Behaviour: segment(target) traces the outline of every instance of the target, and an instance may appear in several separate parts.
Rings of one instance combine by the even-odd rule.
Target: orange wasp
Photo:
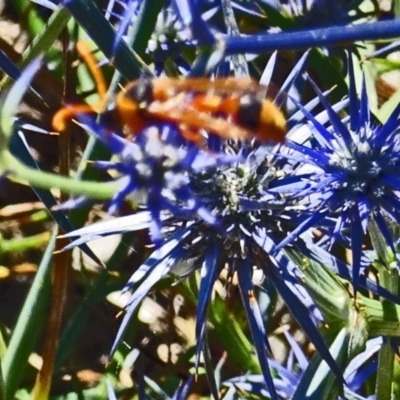
[[[261,141],[283,142],[286,134],[286,120],[281,110],[270,100],[265,97],[267,88],[248,78],[220,78],[213,80],[205,78],[144,78],[128,83],[116,97],[115,108],[111,111],[113,120],[117,120],[128,136],[133,136],[153,122],[167,122],[176,124],[182,136],[186,139],[200,145],[203,143],[201,129],[225,139],[244,140],[255,138]],[[105,104],[106,86],[103,78],[96,68],[96,64],[89,50],[83,42],[78,42],[78,49],[95,78],[101,100],[99,105],[95,106],[84,104],[64,107],[57,112],[53,119],[53,127],[60,132],[65,130],[67,120],[80,113],[102,112]]]

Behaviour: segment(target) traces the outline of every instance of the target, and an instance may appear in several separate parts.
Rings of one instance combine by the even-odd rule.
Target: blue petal
[[[285,97],[281,95],[289,90],[294,84],[294,83],[305,66],[310,50],[306,50],[301,57],[296,63],[282,85],[279,92],[276,97],[278,99],[277,103],[278,105],[280,104],[279,99]]]
[[[358,203],[359,217],[361,222],[362,228],[363,233],[365,234],[367,230],[368,220],[372,210],[369,201],[363,194],[359,196]]]
[[[110,204],[108,208],[108,212],[111,216],[112,215],[118,211],[121,207],[124,200],[129,194],[137,190],[137,188],[135,182],[131,179],[129,179],[124,186],[119,189],[119,190],[113,197],[110,201]]]
[[[188,399],[189,397],[189,391],[191,386],[193,382],[193,375],[190,375],[188,379],[179,385],[178,389],[175,392],[172,398],[172,400],[181,400]]]
[[[400,178],[399,176],[386,173],[382,173],[379,177],[381,181],[389,185],[395,190],[400,190]]]
[[[315,127],[316,133],[314,130],[313,134],[319,143],[323,148],[332,150],[332,141],[335,140],[335,135],[328,130],[304,107],[297,100],[292,98],[292,100],[296,105],[313,125]]]
[[[354,73],[354,69],[351,51],[349,49],[348,54],[348,60],[349,82],[350,114],[350,127],[353,132],[357,132],[360,128],[359,113],[360,113],[359,106],[359,101],[357,95],[355,81]],[[368,107],[368,103],[367,98],[364,98],[364,101],[367,101],[367,109]]]
[[[320,333],[311,319],[308,314],[308,310],[304,306],[292,292],[281,278],[271,275],[270,279],[285,302],[294,317],[298,322],[325,362],[327,363],[331,370],[336,376],[340,382],[344,382],[343,376],[339,368],[331,354]]]
[[[87,115],[79,114],[78,117],[79,121],[83,123],[88,131],[93,135],[101,140],[113,154],[121,154],[127,144],[127,140],[112,133],[105,129],[101,124],[97,123],[94,119]]]
[[[351,227],[351,239],[352,261],[353,273],[352,280],[354,292],[357,292],[358,288],[358,283],[360,272],[361,262],[361,258],[362,246],[364,234],[362,225],[357,205],[352,208],[351,215],[352,220]]]
[[[347,218],[348,212],[347,208],[346,210],[342,211],[339,216],[336,222],[334,230],[331,237],[330,242],[329,248],[331,249],[331,248],[341,234]]]
[[[180,229],[169,237],[165,242],[163,246],[154,251],[146,261],[146,262],[139,267],[131,277],[126,284],[123,290],[125,292],[132,288],[135,284],[141,280],[154,268],[160,263],[172,254],[172,251],[179,246],[181,240],[183,240],[190,232],[190,228]],[[182,259],[186,259],[189,255],[183,253],[182,249]]]
[[[135,214],[103,221],[97,222],[79,229],[67,233],[65,237],[83,236],[98,235],[103,237],[108,235],[117,234],[149,228],[148,227],[151,220],[151,214],[147,211],[142,211]],[[166,213],[163,216],[163,220],[169,217]]]
[[[299,345],[290,333],[286,330],[284,330],[283,333],[285,336],[290,346],[290,350],[294,353],[298,362],[299,368],[300,366],[301,371],[305,371],[309,363],[307,358]]]
[[[260,84],[265,85],[267,85],[271,83],[272,77],[275,67],[277,56],[277,51],[274,51],[270,57],[260,79]]]
[[[400,221],[400,203],[399,199],[398,199],[393,196],[388,195],[384,195],[380,200],[381,209],[382,207],[388,215],[392,218],[392,220],[396,222]]]
[[[370,114],[368,98],[365,76],[363,74],[362,87],[359,116],[360,120],[360,124],[359,129],[362,129],[362,127],[367,127],[370,121]]]
[[[210,46],[214,46],[216,42],[216,39],[212,33],[207,23],[203,19],[196,0],[174,0],[173,4],[176,11],[179,14],[185,25],[190,25],[192,29],[193,35],[201,44]]]
[[[327,157],[324,153],[316,151],[292,141],[288,140],[286,143],[286,145],[294,150],[295,150],[304,155],[305,157],[306,158],[301,161],[306,162],[315,165],[321,168],[325,166],[329,165],[329,157]]]
[[[321,102],[329,115],[330,121],[338,137],[342,139],[342,144],[348,147],[351,142],[352,144],[352,139],[350,134],[347,128],[338,115],[332,107],[327,101],[315,83],[310,79],[309,80],[318,96]]]
[[[153,286],[170,271],[170,270],[174,261],[173,257],[166,260],[164,260],[154,267],[144,278],[143,282],[135,291],[132,295],[130,299],[129,304],[124,317],[121,324],[113,343],[110,353],[113,354],[121,340],[126,329],[130,321],[133,314],[137,307]]]
[[[399,124],[398,117],[399,119],[400,109],[400,102],[393,111],[386,122],[379,131],[379,135],[377,135],[376,140],[376,146],[381,147],[385,144],[386,141],[388,136],[389,136],[395,131]]]
[[[135,290],[131,297],[125,314],[112,346],[110,354],[113,354],[121,340],[126,329],[127,328],[133,314],[140,303],[154,285],[162,278],[169,273],[176,261],[181,255],[181,248],[173,248],[162,257],[149,258],[146,265],[147,269],[143,275],[144,269],[140,270],[140,275],[137,270],[128,283],[129,287],[135,281],[134,276],[141,275],[142,282]],[[164,255],[166,247],[171,245],[172,240],[168,240],[162,248],[152,254],[159,252]]]
[[[274,248],[274,253],[278,252],[280,250],[308,229],[321,220],[329,214],[328,210],[324,211],[319,211],[314,214],[310,217],[306,219],[294,230],[283,240]]]
[[[196,312],[196,335],[197,339],[196,350],[196,368],[198,367],[198,363],[200,359],[200,353],[203,346],[202,340],[204,339],[203,331],[207,322],[206,317],[207,308],[210,301],[212,291],[216,280],[220,272],[218,266],[218,262],[220,250],[215,244],[208,249],[201,271],[201,278],[198,301]]]
[[[265,351],[266,347],[266,341],[265,343],[266,334],[262,317],[257,303],[254,297],[252,279],[252,266],[250,262],[242,261],[237,260],[238,264],[236,269],[238,277],[238,283],[242,300],[250,326],[251,333],[260,364],[262,372],[272,399],[278,400],[275,388],[269,367]]]
[[[376,212],[372,214],[374,219],[378,225],[379,229],[383,236],[386,242],[391,248],[391,249],[395,255],[396,251],[394,245],[392,236],[387,224],[380,211],[378,209]]]
[[[119,46],[123,36],[126,32],[129,26],[132,22],[132,18],[138,10],[139,2],[138,0],[128,0],[122,20],[117,30],[115,35],[113,49],[111,54],[115,55]]]
[[[316,245],[312,242],[307,242],[306,246],[303,241],[298,241],[295,246],[300,249],[301,253],[330,269],[333,272],[348,280],[352,280],[352,269],[342,261],[338,259],[322,248]],[[399,305],[400,305],[400,297],[395,295],[389,291],[363,275],[359,275],[359,286],[365,288],[373,293]]]

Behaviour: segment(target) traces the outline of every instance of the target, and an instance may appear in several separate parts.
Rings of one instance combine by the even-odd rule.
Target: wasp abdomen
[[[251,94],[246,94],[240,98],[238,111],[237,112],[236,122],[245,128],[257,130],[259,127],[262,108],[262,100]]]
[[[286,134],[286,119],[284,115],[276,106],[273,102],[268,99],[262,99],[252,94],[247,94],[240,98],[239,107],[236,119],[236,123],[249,130],[259,139],[263,141],[270,140],[277,142],[283,142]]]

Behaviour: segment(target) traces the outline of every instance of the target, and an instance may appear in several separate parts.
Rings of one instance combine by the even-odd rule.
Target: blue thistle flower
[[[81,236],[70,247],[95,238],[123,231],[157,227],[153,240],[163,234],[165,239],[146,261],[131,277],[124,290],[132,292],[125,315],[112,349],[113,353],[119,344],[135,310],[153,285],[169,273],[174,273],[184,277],[201,268],[201,280],[198,299],[196,331],[197,340],[196,363],[198,367],[201,351],[206,351],[207,308],[210,301],[214,284],[224,268],[228,268],[228,280],[237,275],[239,289],[264,379],[273,400],[277,397],[270,371],[267,355],[269,348],[262,314],[254,293],[253,270],[261,270],[268,281],[282,297],[335,375],[341,380],[341,374],[315,324],[314,316],[320,316],[311,299],[301,286],[302,273],[286,251],[272,252],[302,217],[298,210],[296,199],[290,199],[286,194],[270,191],[280,182],[278,178],[292,174],[291,165],[278,171],[274,164],[279,161],[268,146],[255,147],[253,143],[231,143],[218,138],[217,143],[209,144],[214,152],[204,152],[182,140],[173,127],[160,124],[148,128],[136,136],[133,143],[102,130],[84,121],[107,145],[112,152],[119,155],[118,163],[98,164],[106,168],[114,168],[123,175],[124,185],[114,200],[115,205],[130,192],[145,190],[143,205],[149,210],[116,220],[115,225],[101,223],[72,232],[69,236]],[[304,64],[305,56],[288,79],[288,85],[293,82]],[[174,158],[175,162],[167,155],[169,151],[183,156]],[[147,171],[145,177],[141,171]]]
[[[274,379],[274,383],[278,393],[278,398],[282,400],[292,398],[296,395],[299,396],[305,396],[305,390],[300,394],[298,390],[302,383],[302,379],[309,364],[307,359],[302,350],[292,337],[284,330],[285,336],[291,348],[288,355],[286,365],[282,365],[274,360],[270,360],[271,366],[276,372]],[[363,386],[377,369],[377,353],[381,347],[382,343],[382,338],[378,337],[369,340],[364,351],[356,356],[349,362],[344,374],[347,384],[344,388],[344,393],[347,398],[366,400],[374,398],[373,396],[367,398],[361,395]],[[265,398],[269,398],[270,394],[263,381],[263,377],[259,375],[246,375],[233,378],[223,382],[223,386],[229,388],[223,399],[233,398],[239,391],[243,397],[243,392]]]
[[[155,73],[158,76],[165,72],[165,64],[172,61],[176,66],[180,74],[187,75],[190,69],[190,64],[185,60],[183,53],[195,47],[195,41],[192,40],[190,29],[183,23],[178,13],[176,13],[169,1],[163,7],[158,15],[156,24],[147,44],[146,53],[154,63]],[[116,32],[113,51],[115,53],[121,41],[131,25],[134,24],[138,16],[142,1],[136,0],[126,0],[118,3],[124,10],[122,15],[113,14],[121,21]],[[111,14],[115,1],[110,1],[107,10],[107,15]]]
[[[114,55],[120,43],[127,31],[133,19],[137,14],[141,4],[141,0],[129,0],[119,1],[118,4],[120,6],[124,9],[123,15],[121,16],[112,11],[115,5],[115,0],[110,0],[107,7],[106,12],[106,18],[108,18],[112,15],[118,19],[120,19],[120,23],[115,35],[113,53]]]
[[[352,250],[353,283],[356,290],[360,271],[363,239],[368,230],[369,221],[374,220],[389,246],[393,249],[393,241],[391,237],[387,220],[400,222],[400,182],[398,178],[400,163],[399,119],[400,105],[395,109],[385,124],[380,124],[372,118],[369,108],[365,80],[363,83],[360,101],[357,96],[351,54],[348,58],[350,79],[349,92],[349,118],[343,121],[314,84],[315,89],[321,102],[325,108],[332,125],[326,128],[312,114],[299,104],[298,105],[308,120],[313,134],[309,144],[302,144],[288,140],[287,145],[296,152],[288,156],[295,159],[303,166],[313,166],[314,172],[299,172],[295,181],[303,187],[292,195],[306,207],[304,221],[276,247],[278,251],[308,229],[317,226],[329,217],[335,217],[336,221],[331,235],[331,245],[343,234],[346,228],[350,230],[350,246]],[[278,190],[284,190],[285,183],[282,179],[282,185]],[[281,153],[285,158],[289,155]]]
[[[157,76],[161,75],[165,70],[165,64],[171,61],[175,63],[181,75],[187,75],[190,70],[190,66],[183,56],[183,51],[190,51],[191,48],[194,49],[195,43],[191,38],[191,32],[183,23],[179,17],[174,11],[172,7],[167,7],[162,10],[158,17],[155,29],[152,34],[147,47],[146,53],[151,56],[155,66],[155,72]]]
[[[252,281],[253,271],[259,269],[280,294],[284,300],[296,315],[305,331],[314,339],[327,362],[336,375],[340,376],[338,369],[316,328],[309,307],[313,308],[313,303],[300,287],[301,273],[284,251],[271,255],[272,250],[292,227],[297,215],[288,208],[288,204],[283,197],[268,194],[268,188],[276,178],[276,170],[270,166],[272,161],[268,156],[269,152],[265,147],[250,152],[244,160],[233,166],[219,166],[213,170],[201,172],[192,178],[192,187],[197,197],[201,198],[206,208],[211,209],[218,215],[218,230],[199,219],[185,222],[176,218],[170,218],[163,221],[168,235],[163,244],[132,276],[124,290],[133,290],[123,321],[113,347],[112,353],[120,341],[133,312],[155,282],[171,272],[184,277],[200,267],[202,279],[200,283],[196,322],[197,352],[196,364],[198,365],[200,354],[205,345],[207,307],[211,297],[212,289],[222,270],[227,266],[228,270],[228,281],[237,273],[239,288],[262,371],[270,393],[275,393],[266,355],[269,346],[261,313],[254,295],[254,286]],[[139,223],[140,215],[130,217],[131,226]]]
[[[145,206],[151,214],[150,233],[153,243],[160,245],[162,237],[161,228],[162,228],[161,217],[162,212],[168,212],[177,217],[188,219],[196,215],[208,224],[217,225],[217,219],[211,208],[207,208],[193,190],[191,182],[191,175],[231,163],[237,160],[236,156],[202,150],[192,143],[186,143],[179,134],[176,127],[165,124],[151,125],[138,134],[132,141],[106,130],[88,117],[80,116],[88,130],[104,142],[112,153],[118,156],[118,161],[101,161],[95,162],[95,166],[102,169],[113,170],[119,173],[120,190],[116,193],[109,206],[109,213],[114,213],[118,210],[125,199],[134,198],[141,206]],[[78,199],[68,203],[67,207],[76,206],[79,201],[84,199]]]

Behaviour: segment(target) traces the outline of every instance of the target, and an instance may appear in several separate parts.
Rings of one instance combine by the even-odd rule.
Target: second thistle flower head
[[[400,121],[399,117],[400,105],[395,109],[385,124],[378,124],[371,116],[365,82],[363,82],[360,100],[356,93],[353,64],[349,55],[349,72],[350,76],[349,97],[349,117],[344,121],[326,100],[320,91],[316,88],[319,99],[325,108],[331,123],[328,128],[323,125],[303,107],[299,105],[311,125],[313,137],[309,145],[288,142],[289,146],[295,150],[295,156],[301,164],[308,164],[313,166],[314,173],[299,173],[297,179],[305,186],[294,196],[304,203],[306,198],[310,200],[307,205],[308,217],[277,248],[281,248],[307,229],[316,225],[327,217],[335,217],[336,221],[332,234],[331,243],[343,235],[345,229],[350,228],[350,238],[353,260],[353,283],[356,288],[359,274],[363,239],[368,230],[370,220],[374,220],[387,244],[393,248],[393,243],[386,220],[400,222],[400,181],[398,177],[400,170]]]
[[[283,195],[267,193],[270,186],[276,179],[277,172],[273,165],[275,161],[268,148],[260,147],[245,156],[239,152],[239,161],[231,165],[209,170],[193,176],[193,189],[197,196],[201,198],[206,207],[215,211],[219,218],[219,230],[211,230],[200,221],[191,226],[192,238],[197,236],[196,247],[191,247],[195,253],[199,246],[207,249],[220,242],[220,266],[230,265],[230,273],[237,272],[238,264],[249,264],[254,267],[263,269],[267,276],[269,268],[273,268],[268,260],[270,256],[269,251],[285,236],[285,232],[290,230],[287,225],[296,218],[295,213],[290,210],[289,203]],[[262,240],[256,239],[262,236]]]
[[[167,7],[162,10],[159,16],[153,33],[149,41],[147,49],[147,53],[153,57],[156,75],[160,76],[164,71],[166,63],[173,61],[180,72],[185,75],[190,71],[190,66],[183,56],[183,51],[194,47],[194,42],[191,38],[191,34],[188,28],[184,26],[183,22],[179,18],[171,7]]]
[[[191,218],[196,215],[208,224],[215,225],[217,220],[211,208],[207,208],[192,189],[192,175],[222,166],[237,160],[236,156],[228,155],[221,153],[211,153],[198,147],[192,143],[185,143],[177,131],[176,127],[163,123],[150,125],[141,131],[133,140],[125,138],[105,130],[101,125],[97,124],[89,118],[80,116],[87,128],[96,136],[105,143],[111,152],[118,157],[116,161],[99,161],[94,164],[98,168],[116,171],[120,175],[118,179],[119,188],[110,203],[109,212],[113,213],[118,210],[125,199],[133,196],[138,201],[140,206],[145,207],[151,214],[150,233],[154,243],[160,244],[162,237],[161,231],[162,227],[161,214],[166,213],[185,219]]]

